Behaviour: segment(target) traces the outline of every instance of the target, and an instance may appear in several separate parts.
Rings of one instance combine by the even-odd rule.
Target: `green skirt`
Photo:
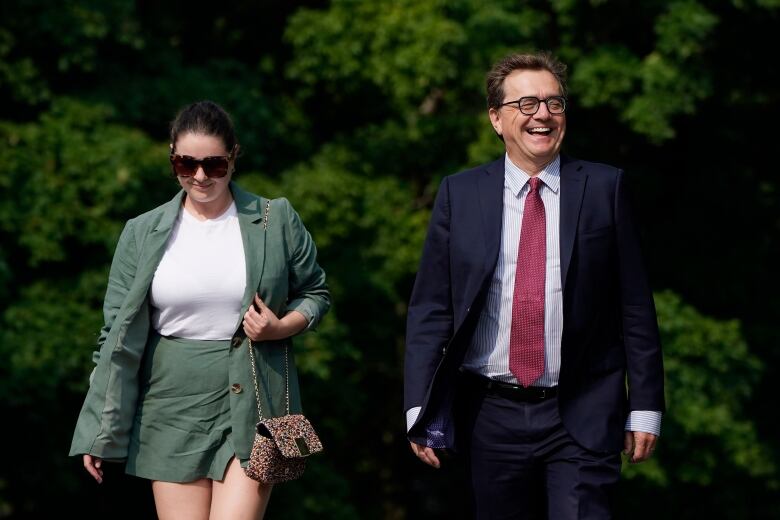
[[[138,405],[130,437],[126,473],[144,478],[172,482],[189,482],[202,478],[222,480],[228,463],[236,453],[231,441],[231,423],[229,397],[228,362],[229,340],[210,341],[165,337],[154,334],[148,340],[139,376],[140,391]]]

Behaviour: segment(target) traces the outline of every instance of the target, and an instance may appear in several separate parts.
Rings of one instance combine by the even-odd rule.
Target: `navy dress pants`
[[[577,444],[565,430],[558,412],[557,397],[535,402],[522,402],[495,395],[461,389],[457,400],[459,452],[465,456],[470,476],[473,495],[474,518],[481,520],[510,520],[533,519],[563,520],[612,518],[611,504],[620,473],[621,461],[619,453],[601,454],[586,450]]]

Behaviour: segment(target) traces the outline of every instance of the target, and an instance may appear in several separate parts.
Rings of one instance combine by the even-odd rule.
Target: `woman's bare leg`
[[[177,483],[158,481],[153,481],[152,486],[157,514],[160,520],[209,520],[209,515],[212,499],[212,481],[208,479],[200,479],[194,482],[182,483]]]
[[[235,456],[229,463],[223,481],[213,481],[210,520],[258,520],[263,518],[271,493],[272,485],[263,485],[247,477]]]

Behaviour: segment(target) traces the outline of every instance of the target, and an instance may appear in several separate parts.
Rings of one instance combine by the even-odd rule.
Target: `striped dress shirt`
[[[507,154],[505,158],[505,177],[503,199],[504,204],[500,251],[496,267],[490,282],[485,305],[479,317],[475,332],[463,362],[463,369],[500,381],[519,384],[509,369],[509,341],[511,325],[514,281],[525,199],[530,187],[530,176],[511,162]],[[561,359],[561,340],[563,324],[563,302],[560,254],[560,156],[558,156],[537,175],[541,181],[540,194],[545,208],[546,230],[545,333],[545,369],[533,386],[551,387],[558,384]],[[661,411],[631,411],[624,429],[632,431],[640,431],[660,435]],[[411,428],[419,413],[421,407],[414,407],[407,411],[407,428]]]

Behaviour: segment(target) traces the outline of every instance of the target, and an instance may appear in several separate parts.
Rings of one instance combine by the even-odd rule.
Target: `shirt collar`
[[[508,187],[517,198],[530,179],[531,176],[512,162],[507,153],[505,156],[505,187]],[[556,155],[554,159],[543,168],[538,176],[545,186],[555,193],[557,193],[560,185],[560,155]]]

